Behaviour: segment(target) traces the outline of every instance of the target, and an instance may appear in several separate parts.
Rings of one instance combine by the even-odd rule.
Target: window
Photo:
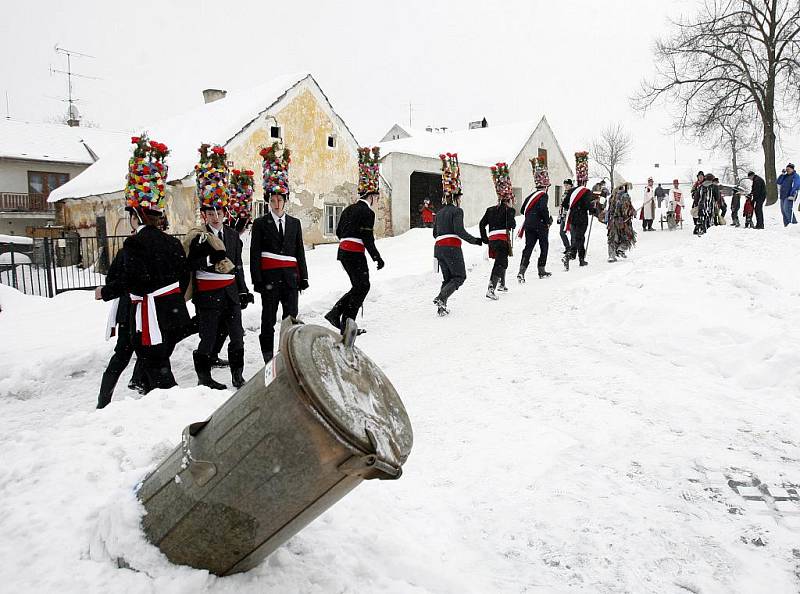
[[[330,134],[332,135],[328,135],[327,140],[327,146],[330,148],[335,148],[336,146],[336,135]]]
[[[560,207],[562,199],[562,186],[556,184],[555,189],[555,205],[556,207]]]
[[[344,205],[325,204],[324,209],[324,235],[334,235],[341,215],[345,207]]]
[[[539,151],[537,156],[540,163],[545,167],[547,167],[547,150],[542,148],[541,148],[537,150]]]
[[[51,191],[64,184],[70,179],[69,173],[52,173],[46,172],[28,171],[28,194],[40,194],[47,197]]]
[[[270,129],[270,136],[271,138],[280,139],[282,138],[282,131],[280,126],[271,126]]]

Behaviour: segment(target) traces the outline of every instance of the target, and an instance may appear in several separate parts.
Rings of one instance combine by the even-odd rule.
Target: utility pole
[[[73,77],[98,80],[98,77],[89,76],[73,72],[71,68],[71,62],[72,56],[88,58],[95,58],[94,56],[71,50],[60,47],[56,44],[54,48],[55,52],[66,55],[67,61],[67,71],[50,68],[51,73],[58,73],[67,75],[68,85],[68,98],[65,100],[68,104],[68,125],[72,127],[80,125],[77,109],[74,104],[80,100],[73,97]]]
[[[6,104],[6,119],[10,119],[9,97],[8,91],[5,92]]]

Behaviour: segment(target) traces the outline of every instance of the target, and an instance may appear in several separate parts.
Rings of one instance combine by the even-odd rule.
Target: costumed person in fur
[[[274,357],[274,329],[277,319],[277,307],[281,305],[283,319],[298,316],[299,292],[308,289],[309,285],[302,228],[300,219],[286,214],[285,206],[290,194],[288,173],[291,161],[289,149],[280,150],[279,143],[274,143],[271,147],[262,149],[260,153],[263,159],[263,186],[265,199],[269,204],[269,212],[254,221],[251,236],[250,259],[251,275],[255,290],[260,293],[262,305],[261,331],[259,338],[263,358],[266,364]]]
[[[130,160],[125,194],[130,223],[134,234],[123,243],[124,261],[122,276],[125,289],[129,292],[132,319],[131,330],[135,353],[141,362],[147,390],[158,388],[167,389],[177,385],[171,370],[170,359],[176,343],[192,333],[191,322],[183,295],[190,284],[190,275],[183,247],[178,239],[166,234],[162,229],[166,226],[164,212],[166,193],[167,167],[165,159],[169,152],[166,145],[148,140],[144,134],[132,139],[136,147]]]
[[[643,198],[643,203],[641,208],[640,217],[643,227],[643,231],[654,231],[653,224],[656,214],[656,198],[653,187],[654,181],[652,177],[647,179],[647,184],[644,189]]]
[[[114,389],[122,373],[128,365],[134,353],[132,338],[131,300],[124,282],[125,253],[122,247],[115,256],[107,272],[104,285],[96,288],[95,299],[114,302],[110,311],[106,335],[106,341],[116,335],[117,339],[113,354],[102,377],[97,406],[98,410],[110,404]],[[141,393],[146,393],[145,377],[142,371],[141,362],[137,359],[128,387]]]
[[[447,304],[448,299],[466,281],[466,269],[461,246],[462,240],[475,245],[481,245],[481,239],[474,237],[464,229],[463,212],[460,206],[462,194],[458,157],[456,153],[440,154],[442,166],[443,205],[436,216],[433,228],[433,235],[435,239],[434,255],[438,262],[443,278],[440,292],[433,301],[439,316],[444,316],[450,313]]]
[[[616,262],[618,257],[626,258],[626,252],[636,245],[636,234],[633,228],[633,220],[636,215],[636,210],[632,203],[631,198],[628,192],[627,184],[621,184],[609,198],[605,214],[605,220],[607,225],[608,257],[608,262]]]
[[[329,312],[324,315],[325,319],[335,327],[344,332],[347,319],[355,320],[358,311],[362,306],[370,288],[369,269],[365,253],[366,251],[376,264],[377,270],[381,270],[385,264],[375,244],[374,233],[375,213],[372,208],[379,195],[379,148],[358,148],[359,166],[358,200],[343,210],[337,226],[336,233],[340,241],[337,258],[348,275],[351,283],[351,289],[341,297]],[[359,329],[358,334],[363,333],[364,329]]]
[[[237,232],[240,239],[251,225],[251,207],[254,188],[254,171],[246,169],[232,169],[230,179],[230,191],[224,224]],[[227,323],[223,319],[220,324],[217,339],[214,346],[211,358],[212,368],[228,367],[229,363],[227,359],[220,358],[220,353],[228,336]],[[246,303],[242,303],[242,309],[246,308]]]
[[[508,259],[512,252],[511,235],[516,226],[515,215],[515,209],[511,206],[514,198],[507,163],[498,163],[490,168],[498,198],[498,204],[487,209],[479,223],[481,241],[489,245],[489,257],[495,260],[491,274],[486,297],[493,300],[498,300],[497,291],[508,292],[505,280],[505,276],[508,265]]]
[[[586,252],[585,237],[589,222],[589,214],[596,214],[596,198],[585,185],[588,180],[588,154],[584,151],[576,153],[576,172],[580,172],[581,176],[578,181],[578,185],[567,193],[564,200],[564,205],[568,205],[565,217],[565,231],[570,233],[570,247],[562,260],[565,270],[569,271],[569,262],[578,256],[580,266],[588,265],[585,256]]]
[[[522,225],[518,233],[519,238],[525,237],[525,247],[523,251],[517,279],[521,283],[525,283],[525,273],[529,265],[533,250],[538,241],[540,249],[537,265],[538,275],[540,279],[552,276],[545,269],[549,247],[549,228],[553,221],[548,208],[549,199],[547,191],[550,185],[549,173],[543,163],[539,163],[537,158],[530,159],[533,172],[535,191],[525,198],[521,207],[521,214],[525,217]]]
[[[718,208],[719,200],[719,187],[713,183],[714,175],[708,172],[704,177],[704,181],[699,186],[697,190],[697,220],[694,230],[695,235],[703,235],[711,226],[715,224],[715,212]]]
[[[196,309],[199,327],[200,341],[193,355],[198,384],[215,389],[226,389],[225,385],[214,380],[211,374],[215,346],[223,327],[229,336],[228,354],[232,383],[236,389],[244,385],[244,335],[241,310],[254,300],[245,283],[241,253],[243,245],[237,232],[223,223],[230,193],[229,175],[224,148],[216,146],[209,151],[209,145],[203,144],[199,149],[200,159],[195,168],[197,194],[200,202],[200,215],[204,225],[190,229],[184,240],[189,266],[193,273],[192,299]]]

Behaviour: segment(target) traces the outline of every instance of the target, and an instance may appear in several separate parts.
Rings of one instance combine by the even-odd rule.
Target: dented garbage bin
[[[321,326],[300,324],[287,320],[282,328],[279,351],[271,361],[205,421],[184,428],[182,442],[142,483],[137,494],[147,512],[142,521],[145,534],[173,563],[206,569],[220,576],[250,570],[365,479],[398,479],[413,443],[411,424],[401,400],[385,374],[353,344],[355,332],[348,332],[349,341]]]

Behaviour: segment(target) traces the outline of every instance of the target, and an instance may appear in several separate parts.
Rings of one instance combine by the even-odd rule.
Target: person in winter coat
[[[511,232],[516,228],[515,209],[510,206],[510,200],[504,197],[499,199],[498,204],[488,208],[479,223],[480,233],[482,242],[488,244],[490,258],[495,259],[491,274],[486,297],[495,300],[499,299],[495,291],[507,291],[505,277],[511,246]]]
[[[656,188],[654,193],[657,200],[657,205],[660,210],[662,207],[662,203],[667,194],[666,190],[662,186],[659,182]]]
[[[766,199],[766,185],[764,179],[759,176],[752,171],[747,174],[752,183],[751,192],[753,203],[754,212],[756,219],[755,229],[764,229],[763,206]]]
[[[110,403],[114,389],[120,376],[128,365],[134,353],[131,332],[131,302],[128,290],[124,285],[123,270],[125,258],[124,249],[120,249],[117,253],[108,270],[104,286],[97,287],[95,291],[95,299],[106,301],[116,300],[115,306],[111,312],[114,318],[109,320],[109,330],[107,339],[116,334],[117,340],[113,354],[102,377],[100,391],[98,397],[97,408],[102,409]],[[128,387],[143,393],[147,391],[140,361],[137,359]]]
[[[565,269],[569,271],[569,261],[579,257],[580,267],[589,265],[585,258],[586,251],[585,236],[589,222],[589,215],[597,213],[595,197],[589,189],[581,185],[572,189],[565,197],[565,201],[569,206],[565,218],[565,231],[570,232],[571,241],[569,250],[562,259]]]
[[[568,254],[570,247],[570,239],[565,229],[566,225],[566,218],[569,207],[569,202],[568,197],[574,186],[573,180],[568,178],[568,179],[563,180],[562,184],[564,189],[564,196],[560,204],[557,222],[559,226],[559,235],[562,241],[564,248],[564,255]]]
[[[692,202],[691,207],[691,213],[693,218],[693,222],[696,229],[698,222],[698,216],[700,196],[700,189],[705,180],[705,175],[703,171],[699,171],[695,181],[692,186],[691,191]]]
[[[421,209],[421,217],[423,224],[424,228],[432,228],[434,223],[435,213],[431,205],[430,200],[425,199]]]
[[[466,269],[461,245],[462,240],[474,245],[481,245],[482,241],[480,237],[474,237],[464,229],[463,218],[463,211],[460,206],[462,193],[455,194],[444,194],[444,206],[438,211],[433,229],[433,235],[435,239],[434,255],[438,262],[443,278],[440,291],[433,301],[437,307],[438,315],[443,316],[450,314],[447,304],[449,297],[466,281]]]
[[[525,237],[525,248],[523,249],[520,267],[517,278],[520,283],[525,283],[525,273],[529,265],[533,249],[538,242],[541,251],[537,261],[537,269],[540,280],[552,275],[545,270],[549,248],[549,228],[553,221],[548,208],[549,198],[547,192],[547,186],[541,186],[537,185],[536,190],[524,199],[520,212],[525,216],[523,224],[518,233],[518,237]]]
[[[643,231],[654,231],[653,227],[653,223],[656,213],[656,199],[653,186],[654,181],[652,177],[648,179],[647,184],[644,190],[643,203],[640,217],[643,222]]]
[[[694,235],[703,235],[711,226],[716,224],[715,218],[717,209],[720,201],[718,185],[714,185],[714,178],[713,174],[709,173],[705,175],[703,183],[699,186],[698,191],[697,221],[694,231]]]
[[[800,190],[800,174],[797,173],[793,164],[789,163],[778,178],[776,183],[779,187],[779,194],[781,211],[783,218],[784,226],[797,223],[793,210],[794,205]]]

